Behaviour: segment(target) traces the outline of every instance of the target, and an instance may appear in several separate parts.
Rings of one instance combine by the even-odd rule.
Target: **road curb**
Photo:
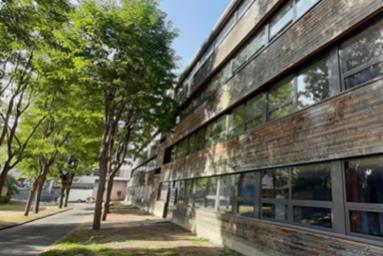
[[[56,212],[46,215],[38,217],[34,219],[29,220],[21,223],[14,224],[4,227],[0,227],[0,231],[12,228],[26,224],[39,220],[52,216],[69,211],[73,209],[74,208],[68,208],[61,211]]]

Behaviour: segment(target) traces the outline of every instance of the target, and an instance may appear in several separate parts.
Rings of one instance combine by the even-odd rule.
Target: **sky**
[[[232,0],[160,0],[160,8],[167,13],[168,17],[167,18],[172,22],[174,27],[178,29],[179,34],[172,45],[180,59],[178,62],[179,66],[177,73],[181,73],[185,69],[208,36],[230,2]]]

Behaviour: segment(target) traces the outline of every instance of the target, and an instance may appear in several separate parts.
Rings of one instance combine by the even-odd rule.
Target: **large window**
[[[243,105],[240,105],[240,106],[234,109],[229,116],[228,125],[228,136],[235,136],[243,133],[244,131],[245,117],[246,119],[245,113],[245,109]]]
[[[246,115],[246,129],[250,129],[258,126],[264,123],[265,109],[265,98],[263,92],[247,102],[246,103],[245,107]]]
[[[225,211],[227,211],[231,212],[233,210],[233,206],[235,202],[236,186],[236,185],[238,181],[238,175],[227,175],[222,177],[221,177],[220,181],[219,200],[219,209]]]
[[[195,152],[204,148],[206,139],[206,129],[204,128],[202,128],[197,131],[198,132],[193,133],[192,138],[194,138],[190,140],[190,150],[191,152]]]
[[[346,208],[349,214],[350,230],[352,232],[368,235],[383,237],[383,157],[374,157],[345,161],[345,179],[347,203]]]
[[[286,203],[289,196],[289,169],[276,169],[262,172],[262,199],[261,216],[264,218],[273,219],[279,221],[288,221],[288,206]]]
[[[207,136],[209,136],[212,144],[215,144],[222,141],[226,139],[227,135],[227,117],[228,116],[224,115],[211,124],[211,128],[210,132],[212,132]]]
[[[341,161],[337,161],[303,165],[237,174],[210,177],[191,180],[177,181],[176,186],[178,192],[178,203],[191,203],[194,198],[194,208],[208,208],[237,214],[241,216],[253,217],[295,225],[316,228],[328,231],[347,232],[351,234],[369,238],[373,237],[379,239],[383,239],[383,156],[377,156]],[[162,182],[159,192],[159,200],[167,200],[170,182]],[[194,191],[190,189],[194,180]],[[340,165],[344,161],[344,168]]]
[[[178,146],[177,153],[177,158],[182,158],[186,156],[187,154],[188,156],[189,150],[189,142],[188,138],[186,138],[180,142]]]
[[[331,168],[330,164],[317,164],[313,165],[309,165],[296,167],[292,169],[292,199],[301,200],[309,200],[330,201],[332,200],[331,179]]]
[[[288,80],[283,82],[282,83],[271,88],[268,94],[268,116],[269,120],[272,120],[283,117],[293,112],[294,108],[294,104],[293,100],[294,96],[294,82],[292,78]]]
[[[383,21],[382,21],[364,31],[359,35],[343,44],[340,50],[342,72],[346,89],[351,88],[357,85],[368,81],[379,76],[383,76]]]
[[[293,21],[294,18],[293,1],[291,0],[288,3],[283,6],[280,10],[270,21],[270,39],[274,37]]]
[[[294,206],[293,209],[293,213],[294,223],[303,225],[318,226],[318,227],[331,228],[332,226],[331,213],[331,209],[329,208],[308,207],[306,206]]]
[[[205,198],[205,207],[208,208],[215,208],[216,204],[217,193],[217,189],[218,177],[211,177],[206,180],[208,180],[206,197]]]
[[[254,217],[255,215],[255,211],[257,191],[258,181],[256,172],[252,172],[250,173],[246,173],[241,175],[239,179],[238,190],[237,206],[237,210],[238,214],[243,216]]]
[[[280,169],[268,170],[262,172],[262,199],[261,215],[263,218],[295,224],[311,226],[323,228],[332,228],[332,196],[331,173],[331,165],[326,163],[321,164],[316,164]]]
[[[264,198],[283,199],[287,199],[289,195],[289,169],[274,169],[276,170],[272,170],[264,171],[262,177],[262,197]]]
[[[237,70],[254,55],[257,53],[265,46],[266,42],[266,33],[265,29],[263,29],[244,47],[243,47],[241,51],[234,57],[233,62],[233,70]]]
[[[199,178],[194,181],[193,199],[194,203],[194,207],[197,208],[204,207],[205,203],[205,197],[207,188],[208,180],[207,178]]]
[[[366,235],[370,235],[378,237],[383,237],[383,212],[371,211],[366,210],[366,211],[351,210],[349,214],[350,214],[350,228],[351,232],[358,233]]]
[[[297,87],[297,108],[299,109],[304,108],[311,105],[323,100],[330,96],[330,92],[328,66],[328,60],[329,59],[325,58],[299,73],[296,79]]]

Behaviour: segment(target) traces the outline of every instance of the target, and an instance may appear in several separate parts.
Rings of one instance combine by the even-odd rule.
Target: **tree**
[[[44,104],[45,108],[34,108],[33,115],[32,113],[28,113],[22,126],[22,133],[29,133],[29,131],[33,125],[35,118],[38,118],[42,115],[48,116],[43,122],[41,126],[36,130],[35,135],[31,140],[27,148],[20,167],[24,170],[24,174],[33,179],[32,185],[25,209],[25,216],[28,216],[33,201],[35,198],[35,213],[39,213],[39,206],[41,193],[46,180],[52,166],[63,149],[63,147],[69,138],[69,133],[66,129],[63,119],[57,118],[54,112],[55,107],[53,106],[59,101],[55,98],[47,104],[44,99]]]
[[[1,192],[8,172],[13,168],[21,161],[27,145],[44,118],[38,120],[34,125],[34,129],[30,129],[30,134],[23,140],[17,137],[17,131],[22,117],[28,109],[32,101],[37,83],[38,75],[34,71],[34,57],[40,53],[41,46],[52,42],[52,37],[51,28],[59,27],[65,19],[65,13],[70,7],[66,0],[54,0],[49,2],[34,0],[9,0],[3,1],[0,11],[0,63],[1,67],[0,100],[0,117],[2,121],[0,124],[0,148],[6,144],[4,162],[1,166],[0,175],[0,194]]]
[[[98,156],[99,174],[99,185],[97,193],[93,227],[96,230],[100,229],[100,225],[102,209],[102,201],[105,189],[106,177],[110,170],[113,152],[113,146],[119,129],[125,127],[126,120],[131,117],[127,114],[135,106],[139,106],[143,117],[139,120],[158,126],[160,130],[168,129],[172,118],[174,103],[168,95],[168,91],[173,87],[174,77],[174,53],[170,47],[175,34],[169,25],[165,23],[165,15],[159,9],[155,0],[124,0],[118,5],[107,2],[84,1],[78,6],[78,10],[71,15],[71,22],[65,25],[61,31],[60,41],[61,51],[52,52],[62,64],[62,69],[76,79],[72,84],[72,89],[83,96],[83,106],[96,105],[101,107],[94,112],[103,111],[102,122],[103,127]]]
[[[147,109],[137,106],[133,106],[126,112],[126,117],[123,118],[124,122],[124,126],[117,129],[116,137],[111,144],[111,158],[107,175],[107,181],[103,215],[101,220],[105,221],[110,208],[111,194],[113,187],[115,177],[123,165],[127,163],[127,158],[133,159],[141,155],[141,152],[146,145],[153,140],[153,135],[157,135],[158,124],[153,120],[145,120],[146,117],[145,110],[151,110],[151,108]]]

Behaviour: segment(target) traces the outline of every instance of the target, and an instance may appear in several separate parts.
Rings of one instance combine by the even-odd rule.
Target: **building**
[[[127,191],[127,189],[128,179],[123,177],[115,177],[113,181],[113,187],[111,193],[111,201],[124,201],[126,197]],[[93,198],[96,198],[98,189],[98,177],[95,182],[95,185],[93,189]],[[105,197],[106,193],[105,195],[104,193],[104,199]]]
[[[83,175],[79,176],[75,176],[73,180],[68,200],[70,202],[85,202],[89,200],[90,198],[94,198],[93,195],[93,191],[96,184],[96,180],[98,179],[98,176],[88,175]]]
[[[128,200],[200,235],[248,255],[383,255],[383,12],[383,0],[245,0],[232,2],[192,62],[180,78],[176,97],[180,104],[179,120],[173,132],[160,141],[156,153],[136,167],[136,171],[153,160],[152,167],[133,175],[129,182]]]

